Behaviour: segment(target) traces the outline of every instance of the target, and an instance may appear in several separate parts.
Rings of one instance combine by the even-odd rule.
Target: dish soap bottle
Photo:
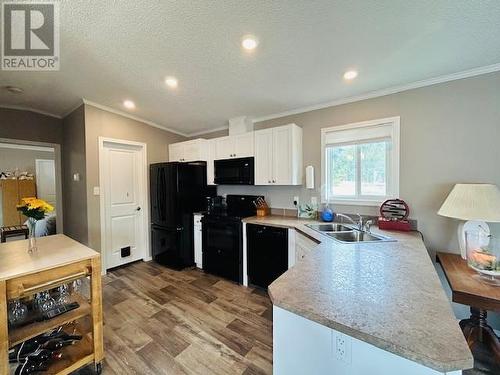
[[[325,222],[332,222],[334,219],[334,215],[333,211],[329,208],[328,203],[321,213],[321,220]]]

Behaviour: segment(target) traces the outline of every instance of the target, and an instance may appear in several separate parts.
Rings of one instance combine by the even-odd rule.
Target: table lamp
[[[487,222],[500,222],[500,190],[495,184],[483,184],[461,183],[456,184],[438,211],[438,215],[462,220],[458,227],[458,240],[462,258],[466,259],[465,231],[484,231],[484,235],[490,235],[490,230]]]

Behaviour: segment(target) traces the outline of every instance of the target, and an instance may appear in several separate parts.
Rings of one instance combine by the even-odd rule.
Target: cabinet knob
[[[269,180],[268,183],[271,183],[271,180]]]
[[[275,183],[277,181],[274,180],[271,182]]]

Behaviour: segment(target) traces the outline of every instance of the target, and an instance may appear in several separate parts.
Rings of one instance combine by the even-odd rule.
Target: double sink
[[[335,223],[326,223],[322,224],[306,224],[306,226],[318,232],[342,243],[377,242],[381,242],[396,241],[393,238],[360,230],[350,225]]]

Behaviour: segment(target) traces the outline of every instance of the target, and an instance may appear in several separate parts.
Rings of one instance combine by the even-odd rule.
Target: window
[[[399,117],[383,119],[322,129],[322,202],[327,203],[335,203],[369,205],[378,205],[389,197],[397,197],[399,193]]]

